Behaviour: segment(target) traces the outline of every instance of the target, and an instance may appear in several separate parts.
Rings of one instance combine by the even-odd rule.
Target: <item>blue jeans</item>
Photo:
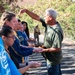
[[[52,65],[49,67],[48,68],[48,75],[62,75],[61,71],[60,64],[56,65]]]

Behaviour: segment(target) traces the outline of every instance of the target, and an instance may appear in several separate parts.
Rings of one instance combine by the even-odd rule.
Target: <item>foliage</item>
[[[37,14],[42,17],[44,17],[45,11],[47,8],[53,8],[57,10],[58,12],[58,16],[57,20],[61,25],[63,29],[64,33],[64,36],[67,37],[72,38],[70,39],[75,39],[75,34],[74,36],[75,30],[75,25],[74,27],[75,23],[75,3],[72,2],[72,0],[37,0],[37,2],[33,5],[27,4],[29,5],[25,5],[25,7],[21,7],[22,8],[26,8],[30,10],[31,11],[35,12]],[[37,24],[39,24],[41,29],[41,32],[44,32],[44,30],[42,26],[41,27],[41,23],[30,18],[27,14],[25,14],[21,15],[22,16],[18,15],[20,16],[16,15],[20,18],[23,22],[23,20],[27,22],[29,27],[30,31],[33,31],[34,26]],[[13,11],[17,14],[18,14],[18,13],[20,9],[20,7],[14,6],[16,7],[13,8],[15,9],[11,11]],[[6,9],[5,7],[6,10],[11,10],[9,7],[9,5],[5,5]]]

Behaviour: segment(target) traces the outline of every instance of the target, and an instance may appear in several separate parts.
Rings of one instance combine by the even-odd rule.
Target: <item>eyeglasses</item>
[[[15,36],[14,35],[12,36],[8,36],[6,37],[11,38],[15,40]]]

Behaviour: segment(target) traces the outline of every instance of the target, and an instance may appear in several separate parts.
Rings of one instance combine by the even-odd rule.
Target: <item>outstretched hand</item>
[[[22,9],[21,11],[20,9],[20,14],[24,14],[22,13],[26,12],[26,9]]]
[[[41,53],[43,50],[43,48],[34,48],[33,52]]]
[[[35,68],[40,67],[42,63],[40,62],[35,61],[32,61],[29,63],[30,67],[31,68]]]

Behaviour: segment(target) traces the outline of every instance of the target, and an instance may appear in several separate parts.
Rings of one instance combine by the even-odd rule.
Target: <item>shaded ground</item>
[[[63,41],[62,52],[63,50],[63,58],[61,66],[62,66],[62,71],[63,75],[75,75],[75,42],[68,39],[67,39]]]
[[[29,69],[28,74],[26,75],[47,75],[46,63],[44,59],[41,55],[41,54],[34,53],[34,54],[30,56],[30,61],[35,61],[42,62],[42,66],[37,68]]]
[[[75,42],[68,39],[64,39],[62,47],[63,57],[62,64],[61,62],[62,75],[75,75]],[[44,59],[41,55],[39,52],[39,54],[35,53],[34,54],[30,56],[30,62],[31,60],[34,61],[32,60],[37,61],[35,60],[42,62],[42,66],[38,68],[34,69],[36,68],[33,69],[31,69],[27,72],[30,73],[27,75],[47,75],[47,72],[46,63]],[[43,36],[42,37],[43,39]],[[42,39],[41,40],[42,42]]]

